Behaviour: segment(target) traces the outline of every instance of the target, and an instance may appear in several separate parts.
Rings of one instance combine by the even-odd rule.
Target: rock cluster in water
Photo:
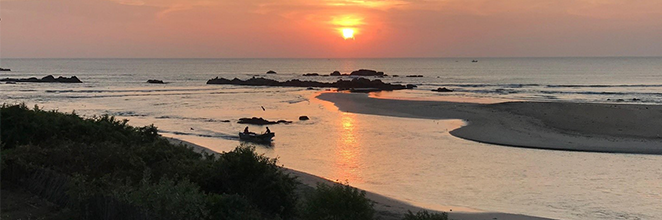
[[[0,81],[11,82],[28,82],[47,83],[83,83],[76,76],[68,77],[70,78],[60,76],[56,78],[51,75],[49,75],[39,79],[35,77],[25,78],[10,78],[0,79]]]
[[[11,69],[7,68],[0,68],[0,71],[11,71]]]
[[[245,124],[261,125],[276,124],[282,123],[287,124],[292,123],[292,121],[281,120],[275,121],[271,121],[261,118],[253,117],[251,118],[240,118],[238,122],[236,123]]]
[[[235,85],[258,86],[274,86],[297,87],[314,87],[337,88],[340,90],[347,90],[361,88],[373,88],[378,91],[387,90],[385,91],[408,89],[408,87],[404,85],[385,83],[378,79],[372,80],[361,78],[356,78],[349,80],[343,80],[341,79],[335,82],[330,83],[311,81],[304,81],[296,79],[280,82],[275,80],[263,78],[253,78],[246,80],[235,78],[231,80],[217,77],[207,81],[207,84],[226,84]]]

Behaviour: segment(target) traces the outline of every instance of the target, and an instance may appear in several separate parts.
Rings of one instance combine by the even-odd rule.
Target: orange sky
[[[1,58],[20,57],[107,58],[250,58],[254,57],[295,58],[379,57],[518,57],[541,56],[662,56],[662,0],[317,0],[88,0],[0,0],[0,54]],[[343,39],[341,28],[354,28],[354,39]]]

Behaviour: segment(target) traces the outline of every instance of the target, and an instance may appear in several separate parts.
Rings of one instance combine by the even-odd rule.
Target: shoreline
[[[490,144],[528,148],[573,151],[613,153],[652,154],[662,155],[662,106],[654,105],[607,104],[557,102],[506,102],[489,104],[391,99],[373,98],[365,94],[339,93],[321,93],[316,98],[333,103],[340,111],[356,113],[400,117],[430,119],[460,119],[466,121],[467,125],[450,132],[451,135],[468,140]]]
[[[551,218],[538,217],[519,214],[515,214],[495,212],[483,212],[479,211],[473,212],[467,212],[447,210],[436,210],[426,209],[409,204],[405,202],[394,199],[371,192],[365,190],[367,198],[375,202],[374,206],[376,217],[385,220],[400,220],[408,210],[414,213],[424,210],[436,212],[445,212],[449,214],[449,219],[464,220],[500,219],[523,220],[547,220]],[[301,184],[297,190],[304,193],[314,189],[317,183],[331,184],[336,182],[315,175],[284,167],[285,172],[297,177]],[[161,136],[174,144],[182,144],[192,148],[195,152],[202,153],[218,154],[218,152],[213,151],[203,146],[183,140],[171,137]],[[459,208],[465,210],[467,208]]]

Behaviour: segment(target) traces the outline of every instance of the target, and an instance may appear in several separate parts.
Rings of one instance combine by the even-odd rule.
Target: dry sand
[[[453,136],[475,141],[493,144],[532,148],[577,151],[650,154],[662,154],[662,105],[604,104],[557,102],[509,102],[490,104],[403,100],[372,98],[365,94],[339,93],[322,93],[317,98],[332,102],[342,111],[357,113],[402,117],[437,119],[461,119],[467,121],[467,125],[450,132]]]
[[[425,209],[411,205],[407,203],[389,198],[378,194],[366,191],[366,197],[375,202],[374,208],[376,209],[378,219],[387,220],[400,220],[407,211],[417,212]],[[516,214],[492,212],[453,212],[449,210],[427,210],[432,212],[439,211],[443,211],[449,213],[449,219],[458,220],[547,220],[550,218],[545,218]],[[298,180],[302,183],[297,190],[302,193],[306,193],[312,191],[316,187],[317,183],[331,184],[336,182],[321,177],[295,170],[284,168],[285,172],[297,177]],[[200,153],[205,152],[211,154],[217,154],[217,152],[212,151],[202,146],[189,142],[173,138],[165,138],[174,144],[181,144],[189,146],[195,151]]]

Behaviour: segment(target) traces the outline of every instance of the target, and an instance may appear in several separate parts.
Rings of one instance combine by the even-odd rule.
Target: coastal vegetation
[[[0,132],[2,187],[20,188],[54,204],[58,208],[50,218],[59,219],[375,219],[375,213],[372,201],[366,198],[364,192],[345,184],[319,185],[313,190],[302,194],[298,189],[300,183],[277,164],[277,160],[256,153],[253,147],[241,145],[232,151],[215,155],[196,152],[187,146],[174,144],[159,136],[156,126],[135,127],[128,125],[128,120],[120,120],[108,115],[84,118],[74,113],[63,113],[43,110],[36,106],[31,109],[24,105],[3,105],[0,109]],[[437,219],[430,215],[417,213],[418,219]]]

